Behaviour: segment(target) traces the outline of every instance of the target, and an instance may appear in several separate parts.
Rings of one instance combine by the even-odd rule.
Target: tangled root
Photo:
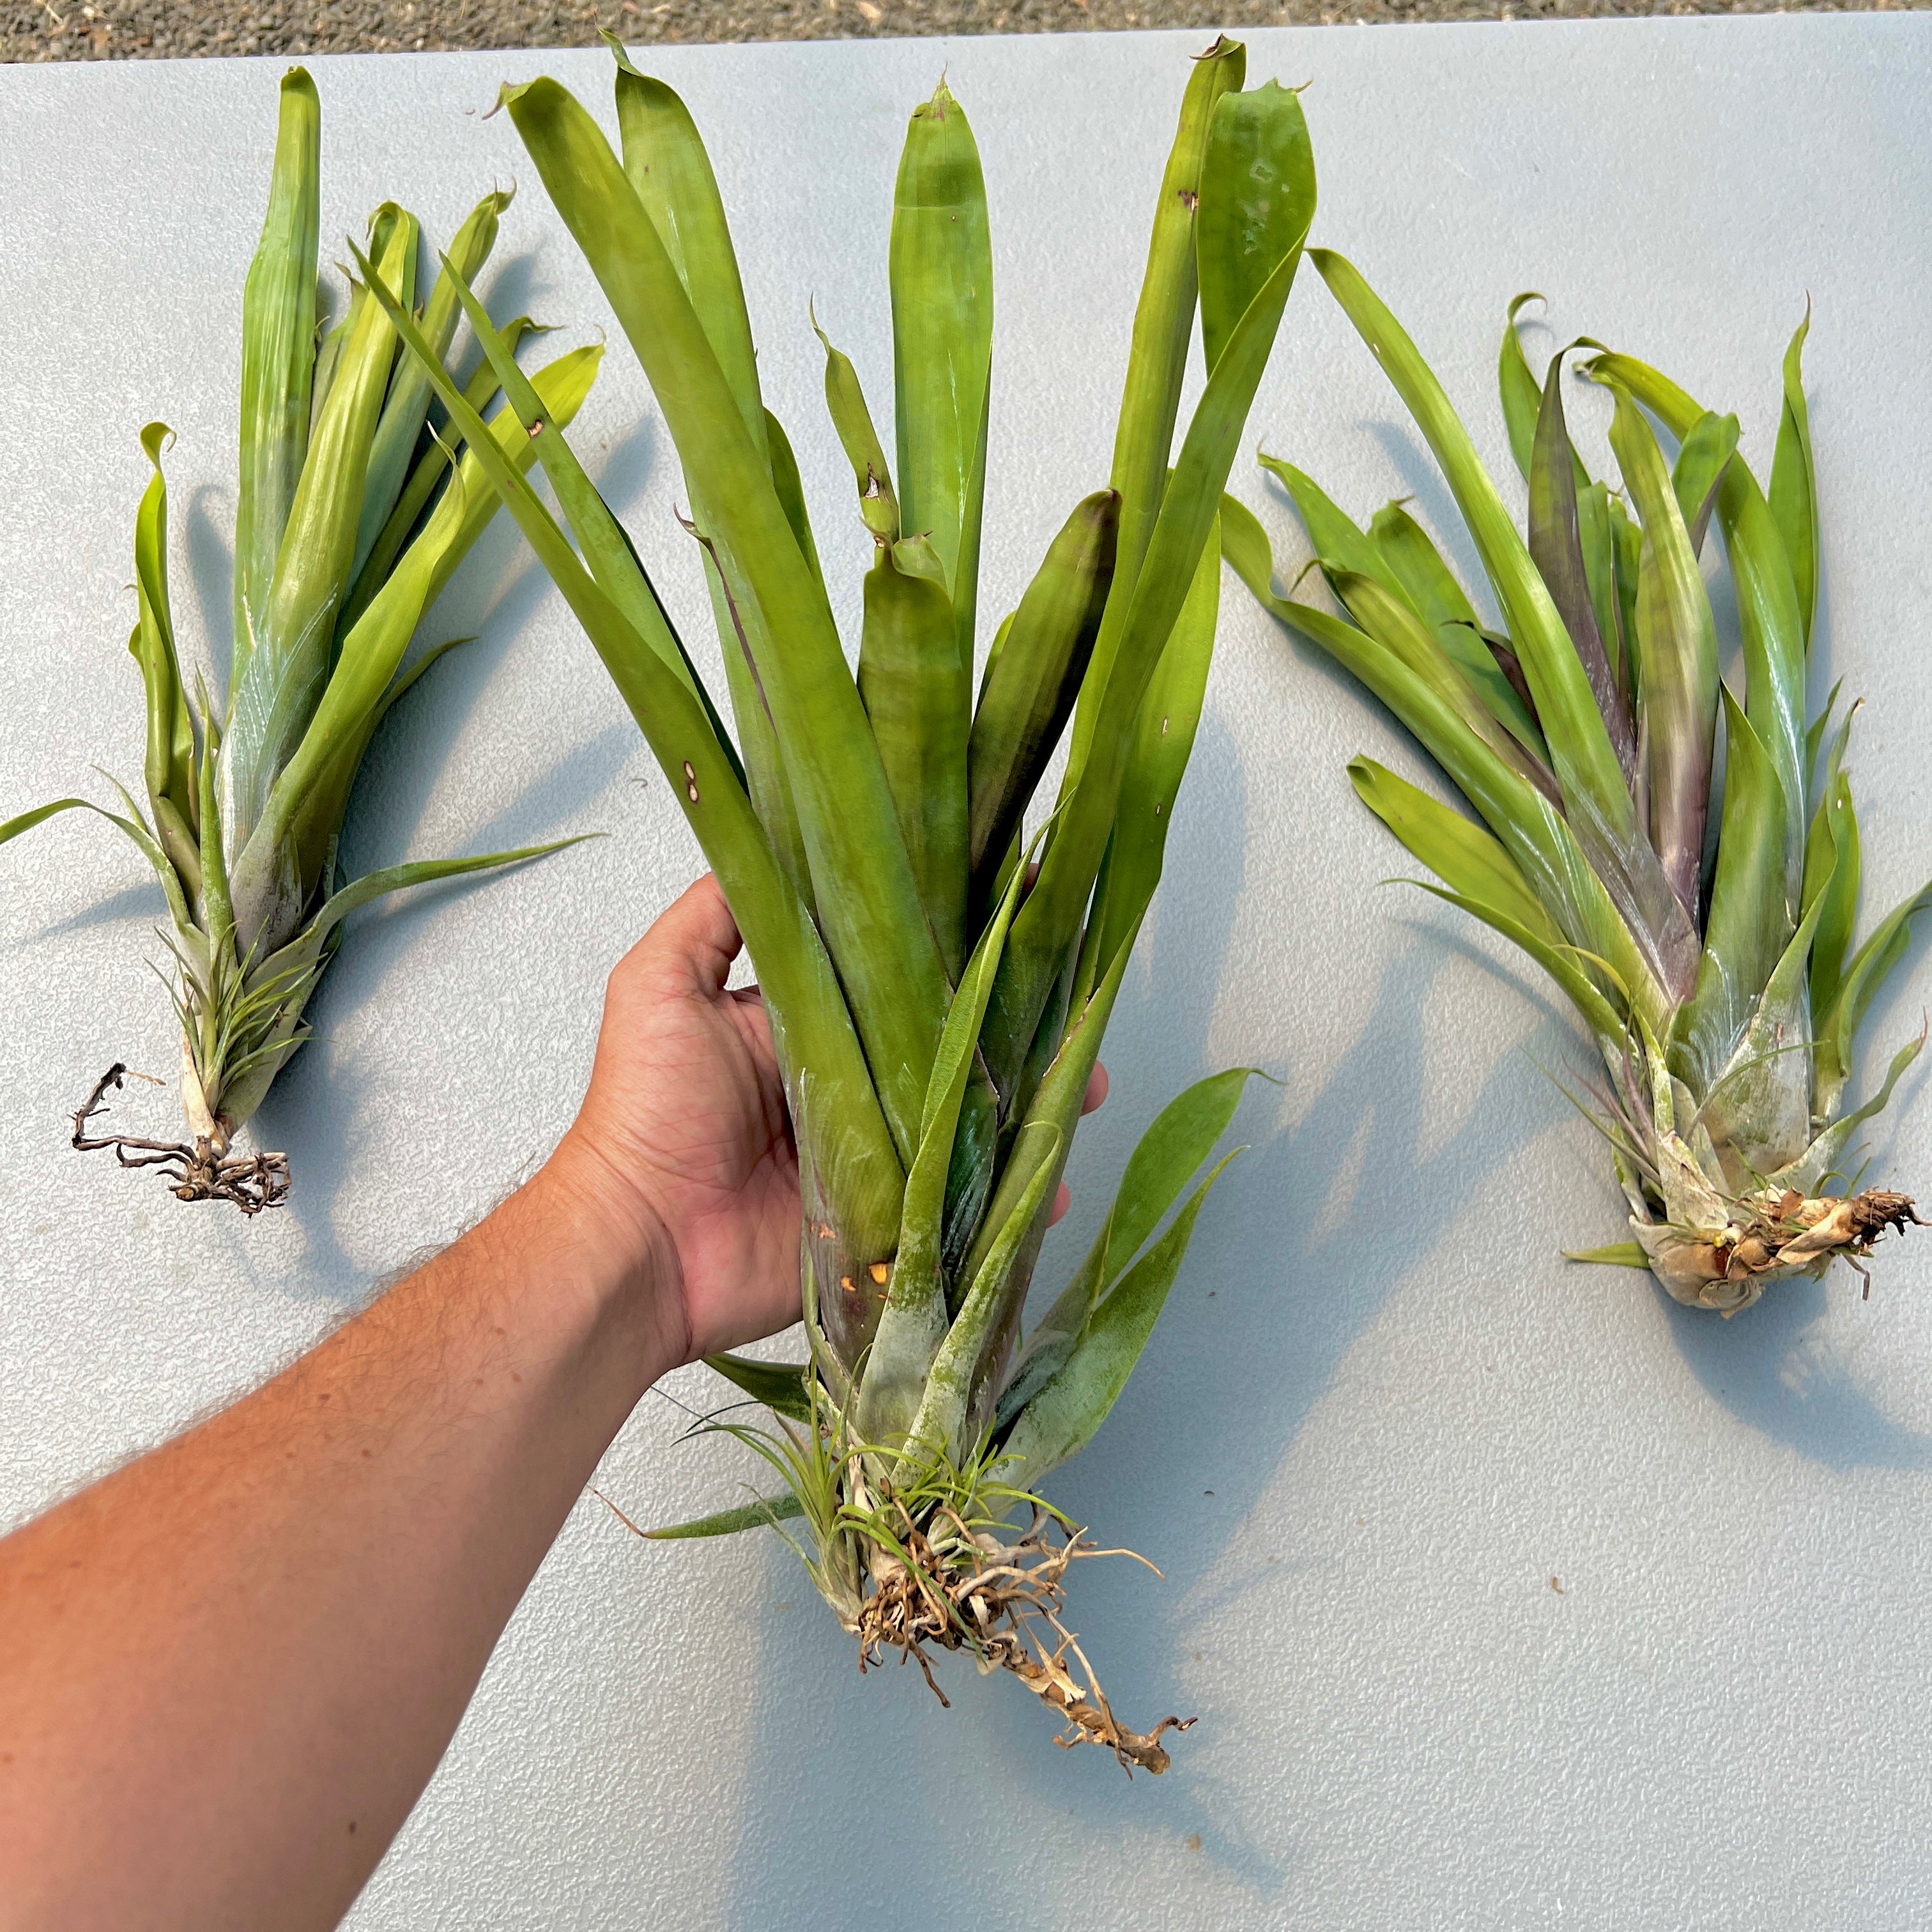
[[[1159,1775],[1172,1761],[1159,1741],[1167,1730],[1185,1731],[1196,1720],[1169,1716],[1144,1735],[1125,1729],[1117,1720],[1076,1638],[1060,1622],[1065,1573],[1075,1560],[1135,1552],[1093,1548],[1082,1530],[1063,1531],[1064,1541],[1054,1541],[1054,1520],[1037,1509],[1026,1534],[1010,1544],[989,1532],[973,1533],[953,1510],[944,1508],[922,1528],[905,1521],[897,1535],[904,1558],[874,1545],[868,1564],[874,1586],[849,1627],[858,1640],[860,1671],[882,1664],[889,1650],[916,1661],[943,1707],[950,1706],[933,1675],[928,1647],[973,1652],[982,1672],[1007,1670],[1057,1712],[1065,1728],[1054,1741],[1065,1748],[1088,1743],[1109,1750],[1130,1778],[1136,1767]]]
[[[292,1179],[286,1154],[272,1151],[236,1156],[230,1153],[226,1142],[200,1135],[192,1142],[169,1142],[121,1135],[90,1136],[89,1124],[105,1109],[105,1095],[122,1087],[128,1068],[117,1062],[98,1081],[83,1106],[74,1114],[71,1144],[79,1152],[112,1148],[121,1167],[130,1169],[158,1168],[172,1193],[181,1201],[226,1201],[248,1216],[283,1204],[289,1193]]]
[[[1721,1229],[1687,1234],[1674,1228],[1638,1228],[1654,1270],[1678,1301],[1732,1316],[1756,1302],[1771,1282],[1799,1274],[1820,1275],[1833,1259],[1844,1258],[1865,1279],[1864,1296],[1870,1298],[1870,1276],[1861,1264],[1881,1234],[1928,1224],[1916,1215],[1913,1200],[1902,1194],[1872,1190],[1850,1198],[1806,1197],[1788,1189],[1780,1194],[1767,1192],[1738,1203],[1732,1222]]]

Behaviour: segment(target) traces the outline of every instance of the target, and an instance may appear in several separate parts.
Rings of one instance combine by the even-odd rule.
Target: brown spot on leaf
[[[687,796],[690,802],[694,805],[700,801],[700,791],[694,766],[691,761],[686,760],[683,766]]]
[[[883,1286],[888,1281],[890,1271],[888,1264],[882,1262],[877,1262],[871,1264],[869,1270],[872,1279],[875,1284]]]

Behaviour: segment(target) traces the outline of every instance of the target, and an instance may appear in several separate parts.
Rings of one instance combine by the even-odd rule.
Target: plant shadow
[[[1932,1462],[1932,1438],[1890,1420],[1861,1384],[1856,1370],[1836,1352],[1827,1291],[1844,1293],[1849,1275],[1838,1270],[1825,1282],[1784,1283],[1748,1313],[1731,1322],[1678,1305],[1652,1283],[1676,1347],[1704,1389],[1748,1425],[1825,1466],[1840,1470],[1864,1466],[1917,1468]],[[1487,589],[1460,515],[1432,458],[1407,424],[1390,418],[1360,424],[1377,440],[1472,596]],[[1734,584],[1721,559],[1724,538],[1714,523],[1703,550],[1703,571],[1726,662],[1734,664],[1742,650]],[[1826,688],[1831,586],[1820,575],[1811,657],[1814,680]],[[1375,703],[1346,674],[1297,640],[1298,653],[1315,668]],[[1928,943],[1919,932],[1898,976],[1902,985]],[[1286,490],[1270,478],[1269,494],[1291,518],[1295,514]],[[1606,1200],[1615,1200],[1616,1191],[1606,1161],[1604,1170]],[[1713,790],[1720,800],[1724,762],[1720,748]],[[1902,1112],[1907,1097],[1902,1092],[1893,1104]]]
[[[734,1870],[734,1918],[777,1923],[801,1886],[831,1922],[876,1909],[877,1879],[842,1856],[851,1793],[863,1790],[874,1828],[922,1853],[893,1874],[895,1910],[925,1924],[964,1923],[985,1845],[1016,1813],[1060,1822],[1070,1841],[1140,1838],[1196,1846],[1226,1884],[1263,1910],[1292,1877],[1275,1850],[1245,1830],[1238,1774],[1216,1742],[1235,1733],[1233,1687],[1202,1696],[1178,1668],[1187,1631],[1235,1594],[1268,1586],[1279,1570],[1217,1580],[1228,1551],[1250,1541],[1286,1453],[1338,1365],[1400,1282],[1424,1264],[1448,1230],[1439,1202],[1469,1198],[1531,1128],[1498,1128],[1512,1112],[1479,1094],[1457,1130],[1424,1152],[1420,1076],[1424,998],[1444,955],[1416,946],[1389,962],[1360,1034],[1312,1095],[1298,1091],[1292,1064],[1268,1067],[1286,1088],[1252,1084],[1233,1131],[1253,1145],[1220,1183],[1151,1346],[1096,1442],[1051,1480],[1052,1498],[1106,1544],[1147,1551],[1167,1572],[1164,1580],[1127,1562],[1087,1565],[1073,1577],[1069,1613],[1126,1723],[1141,1729],[1172,1711],[1202,1718],[1201,1732],[1174,1746],[1186,1774],[1132,1786],[1103,1752],[1050,1753],[1051,1716],[1009,1682],[980,1683],[957,1658],[939,1672],[955,1708],[943,1712],[914,1672],[851,1687],[851,1647],[806,1588],[768,1568],[764,1587],[806,1604],[773,1630],[762,1660],[770,1708],[836,1712],[835,1720],[776,1727],[751,1770],[744,1810],[760,1827],[746,1835]],[[1070,1172],[1076,1206],[1042,1256],[1037,1293],[1048,1298],[1085,1250],[1138,1132],[1171,1094],[1226,1060],[1219,1036],[1254,1037],[1232,995],[1245,976],[1232,950],[1248,851],[1227,828],[1245,824],[1245,782],[1228,730],[1210,711],[1204,722],[1169,845],[1163,886],[1109,1028],[1107,1055],[1118,1067],[1111,1103],[1084,1127]],[[1031,1908],[1005,1907],[1013,1925],[1058,1924],[1059,1903],[1044,1892]],[[1208,1413],[1211,1430],[1179,1429],[1175,1417]],[[1364,1202],[1372,1202],[1376,1240],[1360,1237]]]

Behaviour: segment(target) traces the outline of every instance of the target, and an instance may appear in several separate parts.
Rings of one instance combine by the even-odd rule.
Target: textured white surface
[[[1200,1716],[1171,1777],[1131,1786],[1100,1754],[1052,1750],[1040,1712],[1012,1688],[952,1672],[944,1713],[914,1675],[865,1678],[790,1557],[772,1539],[661,1550],[636,1544],[587,1500],[519,1612],[446,1764],[352,1918],[356,1928],[1907,1926],[1932,1884],[1932,1246],[1888,1245],[1871,1301],[1847,1273],[1724,1325],[1662,1300],[1642,1277],[1564,1268],[1558,1243],[1620,1234],[1600,1148],[1538,1064],[1582,1058],[1556,1004],[1467,920],[1378,880],[1408,868],[1348,793],[1347,756],[1366,748],[1414,773],[1418,761],[1357,691],[1291,646],[1234,588],[1170,870],[1108,1042],[1116,1098],[1082,1138],[1074,1214],[1045,1259],[1052,1284],[1090,1237],[1104,1184],[1156,1106],[1210,1066],[1249,1060],[1285,1084],[1252,1096],[1239,1124],[1255,1146],[1224,1182],[1140,1374],[1094,1449],[1060,1479],[1058,1499],[1109,1538],[1150,1552],[1165,1583],[1129,1565],[1081,1578],[1079,1625],[1130,1714]],[[604,970],[693,874],[695,848],[592,654],[501,532],[448,593],[432,634],[481,628],[397,716],[350,820],[358,867],[601,827],[614,836],[508,880],[365,914],[352,932],[302,1056],[261,1117],[298,1191],[289,1211],[249,1226],[68,1153],[62,1122],[91,1077],[114,1058],[167,1071],[164,1001],[142,962],[158,908],[138,859],[106,828],[68,818],[10,850],[0,866],[0,1521],[30,1512],[244,1387],[368,1292],[371,1279],[476,1214],[549,1148],[586,1067]],[[1762,458],[1775,421],[1777,359],[1810,292],[1814,422],[1826,524],[1825,620],[1814,698],[1843,674],[1868,708],[1855,760],[1868,841],[1867,909],[1921,881],[1928,854],[1928,21],[1912,16],[1259,32],[1250,74],[1316,83],[1306,98],[1323,180],[1319,237],[1363,266],[1433,358],[1497,473],[1513,482],[1494,398],[1495,345],[1507,298],[1540,286],[1558,340],[1588,331],[1660,362],[1706,400],[1744,412],[1748,450]],[[278,68],[267,62],[0,70],[0,306],[10,320],[1,812],[139,769],[139,683],[123,652],[140,424],[164,415],[180,437],[171,459],[176,610],[184,636],[225,638],[241,278],[260,225]],[[735,218],[769,396],[798,446],[824,547],[848,610],[863,550],[820,398],[806,302],[886,397],[885,223],[903,118],[947,63],[987,162],[999,275],[985,609],[1006,608],[1068,504],[1103,478],[1144,241],[1190,35],[666,50],[652,64],[687,92]],[[493,178],[526,186],[492,271],[499,294],[580,333],[606,321],[589,274],[563,241],[506,118],[484,121],[499,79],[548,70],[608,113],[600,54],[332,60],[315,63],[325,112],[325,232],[338,236],[393,193],[445,235]],[[1304,278],[1252,421],[1360,514],[1412,492],[1440,530],[1445,495],[1366,354],[1312,274]],[[619,340],[580,444],[702,635],[673,467],[640,376]],[[602,1481],[646,1519],[716,1505],[744,1472],[718,1444],[681,1444],[671,1402],[649,1399],[611,1450]],[[1911,1082],[1876,1137],[1886,1172],[1932,1192],[1932,1112]],[[1874,1018],[1875,1049],[1916,1028],[1925,988],[1922,946]],[[1244,460],[1235,483],[1283,544],[1291,575],[1300,547]],[[702,1400],[705,1372],[674,1378],[672,1396]]]

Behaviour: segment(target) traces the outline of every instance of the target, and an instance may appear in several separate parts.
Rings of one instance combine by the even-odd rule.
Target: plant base
[[[1862,1262],[1880,1234],[1926,1224],[1916,1215],[1912,1198],[1901,1194],[1871,1190],[1847,1198],[1804,1196],[1788,1190],[1749,1196],[1737,1203],[1735,1218],[1723,1228],[1686,1230],[1670,1226],[1636,1224],[1636,1232],[1658,1280],[1678,1302],[1732,1316],[1754,1304],[1772,1282],[1801,1274],[1817,1277],[1835,1259],[1844,1258],[1863,1276]]]
[[[191,1142],[167,1142],[128,1136],[89,1134],[89,1124],[105,1109],[105,1095],[122,1086],[128,1069],[116,1062],[95,1084],[83,1106],[74,1114],[71,1144],[79,1152],[112,1148],[119,1165],[126,1168],[159,1168],[171,1192],[181,1201],[224,1200],[248,1216],[285,1202],[292,1179],[286,1154],[260,1151],[244,1156],[231,1154],[226,1140],[199,1135]]]
[[[846,1626],[858,1639],[860,1670],[881,1665],[890,1650],[917,1662],[941,1706],[950,1706],[932,1673],[928,1648],[972,1652],[982,1674],[1006,1670],[1054,1709],[1065,1727],[1055,1742],[1066,1748],[1088,1743],[1109,1750],[1130,1778],[1136,1767],[1159,1775],[1172,1761],[1159,1740],[1167,1730],[1185,1731],[1196,1720],[1169,1716],[1144,1736],[1126,1729],[1117,1720],[1076,1638],[1060,1622],[1065,1572],[1076,1559],[1135,1553],[1092,1548],[1077,1528],[1054,1540],[1054,1520],[1037,1511],[1025,1534],[1010,1543],[986,1531],[975,1534],[951,1511],[943,1511],[922,1529],[908,1525],[901,1533],[901,1555],[874,1545],[867,1564],[874,1587]]]

